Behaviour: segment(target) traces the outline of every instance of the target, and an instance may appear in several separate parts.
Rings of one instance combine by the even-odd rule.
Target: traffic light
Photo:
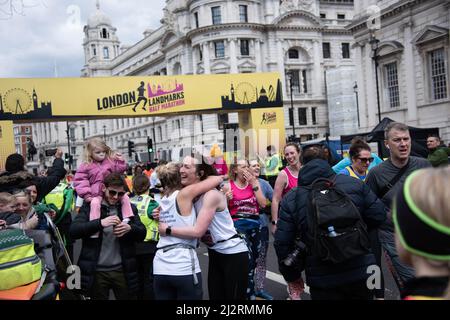
[[[64,160],[66,164],[73,164],[73,155],[68,156],[70,155],[67,153],[65,153],[65,160]]]
[[[151,138],[147,137],[147,145],[148,151],[149,153],[153,153],[153,142]]]
[[[130,158],[132,157],[132,153],[136,152],[135,151],[135,145],[133,141],[128,141],[128,154]]]

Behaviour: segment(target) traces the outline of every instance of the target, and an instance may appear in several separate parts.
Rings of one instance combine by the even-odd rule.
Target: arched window
[[[108,33],[106,28],[103,28],[101,32],[101,38],[107,39],[108,37],[109,39],[109,33]]]
[[[289,59],[299,59],[299,51],[296,49],[289,49],[288,54]]]

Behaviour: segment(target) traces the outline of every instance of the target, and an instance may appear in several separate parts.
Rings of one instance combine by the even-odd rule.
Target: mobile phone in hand
[[[56,148],[54,149],[49,149],[45,150],[45,154],[47,157],[54,156],[56,154],[57,150]]]

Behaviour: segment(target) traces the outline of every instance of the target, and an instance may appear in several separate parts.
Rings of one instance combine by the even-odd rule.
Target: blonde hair
[[[85,148],[84,158],[86,162],[90,163],[94,161],[92,156],[95,148],[98,148],[102,150],[106,153],[106,158],[110,158],[112,154],[112,151],[110,147],[106,145],[105,141],[100,138],[92,138],[87,141]]]
[[[446,187],[450,179],[450,167],[443,168],[429,168],[421,170],[411,181],[410,188],[410,194],[416,205],[419,209],[426,214],[433,220],[445,226],[450,227],[450,188]],[[429,261],[434,265],[441,266],[446,264],[449,270],[449,278],[450,276],[450,261]],[[444,298],[450,301],[450,284],[449,282]]]
[[[159,179],[164,190],[165,195],[168,195],[169,192],[175,190],[182,189],[180,172],[181,164],[172,162],[164,165],[161,165],[156,168],[156,172]]]
[[[22,197],[27,198],[27,199],[30,204],[32,204],[32,200],[31,195],[29,192],[25,191],[20,191],[16,193],[15,192],[13,196],[17,201],[17,198]]]
[[[230,165],[228,175],[230,180],[231,180],[235,181],[237,177],[237,173],[233,172],[237,169],[239,162],[244,161],[246,162],[249,167],[249,163],[248,159],[244,158],[239,158],[231,164]]]
[[[11,203],[15,203],[16,201],[16,197],[13,195],[9,193],[5,192],[0,192],[0,205],[5,205]]]

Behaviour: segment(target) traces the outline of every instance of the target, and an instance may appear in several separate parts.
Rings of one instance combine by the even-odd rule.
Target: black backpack
[[[309,248],[309,254],[321,260],[322,262],[335,264],[343,262],[359,256],[365,255],[371,252],[371,247],[366,225],[361,216],[358,209],[347,194],[335,186],[335,182],[329,179],[319,178],[314,181],[307,189],[309,189],[307,217],[308,230],[307,235],[310,243]]]

